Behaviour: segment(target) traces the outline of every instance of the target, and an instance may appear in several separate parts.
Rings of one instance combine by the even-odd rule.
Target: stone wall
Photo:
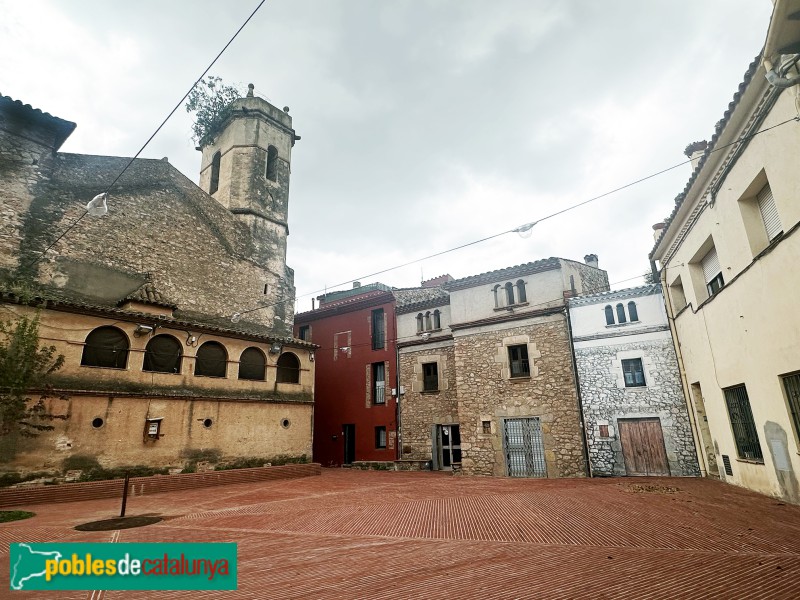
[[[517,321],[503,324],[507,328],[473,332],[465,330],[455,336],[456,384],[463,456],[462,467],[465,474],[502,476],[507,474],[503,445],[502,419],[514,417],[539,417],[542,429],[548,477],[586,476],[586,468],[574,376],[566,320],[562,314],[521,322]],[[509,379],[503,361],[509,344],[527,343],[532,377]],[[483,433],[482,421],[491,421],[491,433]]]
[[[244,309],[273,304],[268,308],[248,313],[245,319],[275,328],[276,334],[288,334],[293,316],[293,302],[280,302],[294,297],[293,274],[290,269],[277,273],[260,263],[259,253],[246,226],[166,162],[140,159],[133,164],[109,195],[109,214],[99,218],[86,217],[59,242],[57,249],[37,264],[38,280],[69,295],[110,303],[122,298],[143,282],[143,273],[150,273],[155,287],[187,314],[223,318]],[[1,255],[17,257],[17,266],[24,267],[34,261],[52,239],[55,231],[62,231],[83,213],[85,203],[106,186],[125,165],[127,159],[58,154],[52,172],[39,174],[37,181],[21,192],[14,208],[21,211],[15,232],[5,233]],[[128,282],[117,287],[97,283],[121,279]]]
[[[432,445],[431,431],[434,424],[453,424],[459,422],[458,405],[456,394],[456,377],[454,348],[452,344],[436,348],[426,346],[424,350],[402,349],[400,355],[401,380],[406,389],[400,403],[402,438],[401,459],[431,461]],[[440,389],[435,392],[425,392],[421,390],[421,363],[438,362]]]
[[[576,348],[576,360],[587,432],[589,452],[593,475],[616,476],[627,474],[618,432],[617,419],[655,417],[660,419],[671,474],[677,476],[699,476],[699,470],[689,418],[681,386],[677,363],[671,339],[665,336],[661,339],[580,348]],[[646,387],[624,387],[619,359],[621,353],[626,357],[640,356],[644,364]],[[600,423],[610,425],[613,432],[607,437],[600,437]]]

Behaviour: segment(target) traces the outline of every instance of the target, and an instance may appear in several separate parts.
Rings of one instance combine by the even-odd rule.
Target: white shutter
[[[768,239],[772,241],[778,234],[782,232],[782,227],[771,189],[767,184],[759,193],[757,197],[759,209],[765,226]]]
[[[712,248],[701,261],[704,279],[706,283],[711,282],[717,275],[721,273],[721,269],[716,250],[713,246]]]

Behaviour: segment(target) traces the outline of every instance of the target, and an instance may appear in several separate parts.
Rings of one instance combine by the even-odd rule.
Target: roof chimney
[[[692,171],[696,170],[701,158],[705,153],[708,147],[708,142],[704,140],[700,141],[692,142],[685,148],[684,153],[691,161]]]
[[[666,223],[663,221],[652,225],[654,240],[656,242],[658,242],[666,227]]]
[[[430,288],[440,286],[455,279],[449,274],[444,274],[431,279],[420,282],[423,288]]]
[[[599,268],[598,265],[598,256],[595,254],[589,254],[585,255],[584,260],[587,265],[595,268]]]

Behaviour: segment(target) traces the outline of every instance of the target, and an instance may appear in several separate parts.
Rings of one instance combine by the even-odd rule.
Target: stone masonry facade
[[[429,461],[432,455],[432,444],[431,429],[434,424],[459,424],[458,404],[456,393],[456,377],[454,348],[451,342],[446,346],[436,348],[426,347],[422,350],[415,351],[411,348],[401,351],[400,358],[401,381],[405,382],[405,393],[401,401],[400,410],[403,435],[401,459]],[[422,391],[422,364],[436,362],[438,367],[439,381],[439,390],[430,392]]]
[[[680,384],[677,362],[671,339],[665,337],[657,340],[640,341],[576,349],[576,361],[585,417],[590,460],[594,476],[617,476],[626,475],[622,446],[618,433],[617,419],[659,417],[664,440],[671,476],[700,476],[689,418]],[[622,374],[619,358],[642,357],[647,385],[643,387],[626,387],[620,385]],[[601,437],[600,425],[610,425],[608,437]]]
[[[490,331],[471,333],[465,331],[455,337],[456,385],[463,457],[462,467],[464,474],[507,476],[503,442],[503,418],[539,417],[542,426],[547,477],[578,477],[586,475],[586,469],[574,375],[566,321],[562,313],[521,323],[517,321],[508,323],[508,329],[494,328]],[[508,345],[527,344],[532,373],[529,378],[508,378]],[[490,432],[484,433],[483,424],[486,420],[491,423]]]

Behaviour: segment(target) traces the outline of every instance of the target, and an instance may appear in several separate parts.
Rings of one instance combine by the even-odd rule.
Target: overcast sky
[[[512,234],[370,278],[362,276],[522,225],[685,160],[683,150],[689,142],[710,137],[748,67],[763,45],[772,5],[769,0],[495,0],[268,0],[211,72],[243,90],[252,81],[257,92],[279,107],[289,105],[300,140],[293,149],[289,212],[288,264],[295,269],[298,311],[310,310],[312,295],[354,279],[405,287],[447,272],[457,278],[553,256],[577,260],[595,252],[616,289],[642,283],[633,277],[646,271],[653,242],[651,225],[666,217],[691,173],[688,165],[535,226],[529,239]],[[61,151],[91,154],[133,156],[259,1],[71,1],[0,0],[0,93],[79,124]],[[200,157],[190,139],[191,117],[181,108],[141,155],[150,158],[164,157],[196,183]]]

